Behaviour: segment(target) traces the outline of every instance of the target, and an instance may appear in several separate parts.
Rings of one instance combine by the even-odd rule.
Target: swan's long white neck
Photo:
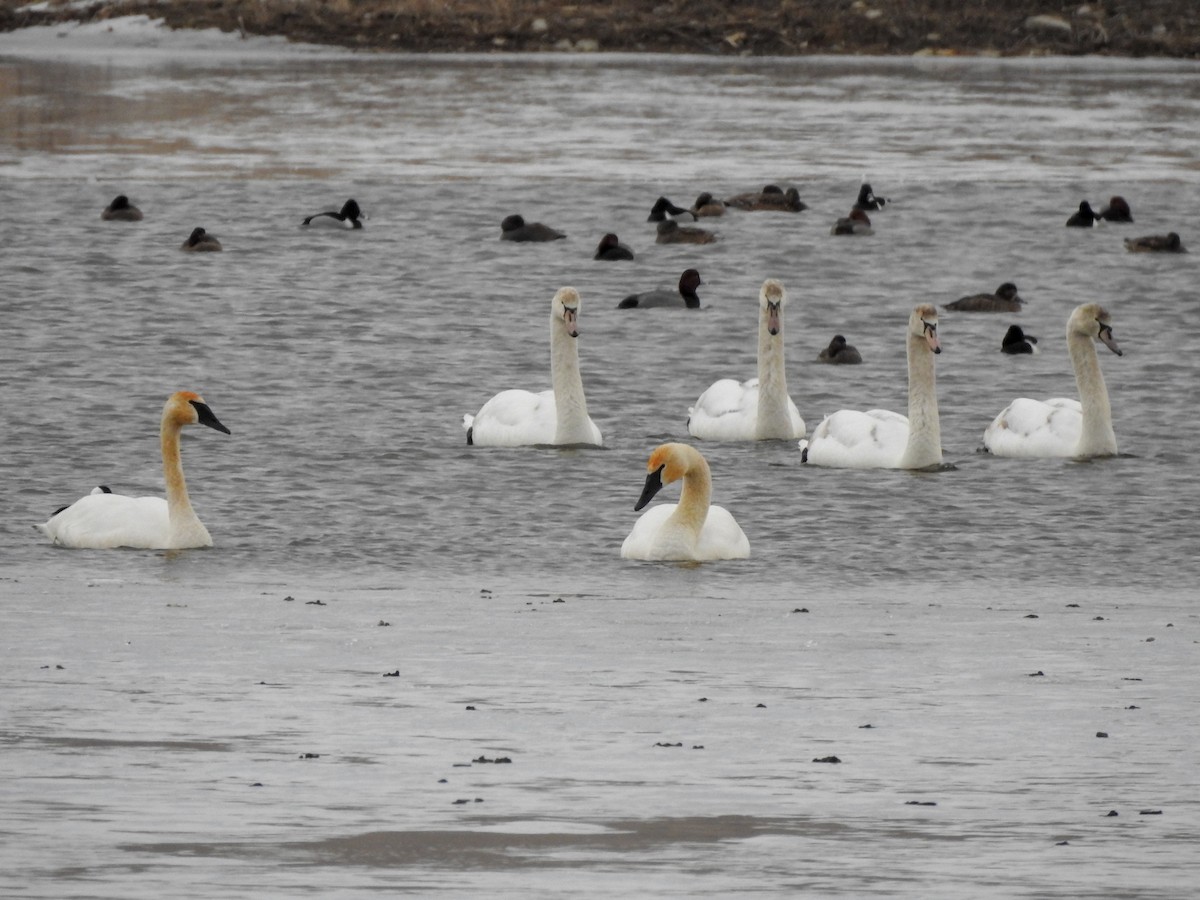
[[[935,355],[931,350],[925,337],[914,334],[910,331],[907,340],[908,382],[908,410],[909,428],[908,441],[899,467],[919,469],[941,464],[943,459],[940,435],[940,424],[936,392]]]
[[[1067,336],[1068,348],[1075,374],[1082,408],[1081,432],[1076,451],[1077,456],[1115,455],[1118,451],[1112,423],[1110,402],[1094,342],[1090,336],[1069,328]]]
[[[181,427],[168,411],[164,411],[161,429],[161,446],[164,477],[170,529],[170,545],[179,546],[185,537],[198,531],[207,537],[207,531],[199,520],[190,502],[182,467],[180,447]]]
[[[557,418],[555,444],[592,443],[592,434],[580,370],[577,339],[569,334],[563,316],[559,315],[557,307],[551,317],[551,366]]]
[[[793,435],[784,361],[784,336],[783,322],[784,310],[782,303],[777,306],[777,334],[771,335],[769,324],[772,318],[769,305],[761,307],[758,337],[758,376],[759,384],[756,429],[756,439],[790,439]]]
[[[698,540],[707,518],[711,500],[711,476],[709,466],[701,454],[693,450],[687,454],[688,467],[683,477],[683,483],[679,503],[667,522],[671,527],[685,530]]]

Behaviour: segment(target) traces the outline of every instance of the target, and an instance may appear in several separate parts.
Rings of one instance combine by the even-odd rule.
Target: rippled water
[[[1188,683],[1195,665],[1197,332],[1190,326],[1198,257],[1125,254],[1122,237],[1188,229],[1200,182],[1200,84],[1195,63],[1098,60],[741,60],[618,56],[366,57],[198,36],[181,43],[139,26],[112,34],[0,35],[0,201],[4,209],[3,468],[5,756],[12,760],[4,889],[15,896],[124,896],[347,895],[381,889],[548,896],[728,895],[755,890],[822,896],[1185,896],[1196,875],[1198,718]],[[786,283],[789,390],[810,428],[841,406],[905,409],[903,330],[909,309],[1016,282],[1028,306],[1019,317],[943,313],[938,377],[947,472],[920,474],[804,469],[794,444],[705,445],[717,494],[750,536],[751,560],[693,567],[623,563],[618,555],[654,444],[686,437],[686,409],[713,379],[754,375],[757,289],[766,276]],[[101,482],[131,493],[160,491],[156,427],[163,398],[177,388],[199,389],[233,434],[188,433],[184,450],[191,496],[217,547],[183,554],[61,551],[28,527]],[[1062,328],[1073,306],[1094,299],[1109,308],[1125,357],[1102,357],[1122,457],[1094,462],[998,460],[976,453],[986,423],[1013,397],[1075,394]],[[604,450],[489,450],[466,447],[460,420],[503,387],[548,388],[548,303],[562,284],[580,288],[583,377]],[[769,182],[795,184],[811,208],[800,215],[726,215],[711,247],[656,246],[646,215],[655,198],[737,193]],[[674,282],[691,265],[705,278],[699,313],[617,311],[623,295]],[[892,201],[869,240],[829,237],[865,175]],[[1130,199],[1137,224],[1085,230],[1061,227],[1083,197],[1100,206],[1113,193]],[[363,233],[308,233],[298,221],[354,195],[371,216]],[[513,211],[568,232],[548,246],[500,243],[499,220]],[[822,367],[813,360],[834,333],[844,333],[866,357],[863,367]],[[1042,339],[1038,357],[1005,358],[998,342],[1012,320]],[[147,212],[139,225],[100,223],[99,210],[121,191]],[[176,249],[195,224],[219,235],[226,252],[191,256]],[[634,264],[591,261],[604,231],[635,248]],[[515,763],[451,768],[481,755]]]

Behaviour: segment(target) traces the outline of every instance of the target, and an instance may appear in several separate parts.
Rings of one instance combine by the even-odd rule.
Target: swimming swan
[[[941,352],[937,329],[937,312],[932,305],[922,304],[915,307],[909,319],[906,334],[909,396],[908,417],[884,410],[857,411],[841,410],[824,419],[805,447],[804,461],[812,465],[851,468],[890,468],[921,469],[942,464],[942,457],[935,377],[935,355]]]
[[[1075,374],[1080,401],[1069,398],[1055,398],[1044,402],[1025,398],[1017,398],[986,428],[984,435],[984,448],[997,456],[1036,458],[1057,457],[1077,458],[1114,455],[1118,452],[1112,421],[1110,403],[1094,343],[1097,339],[1119,356],[1124,355],[1113,337],[1109,314],[1097,303],[1078,305],[1068,320],[1066,332],[1068,348]]]
[[[784,361],[784,316],[785,294],[783,284],[775,279],[767,279],[760,289],[758,340],[758,377],[741,383],[733,379],[721,379],[711,385],[689,410],[688,429],[691,435],[704,440],[739,441],[801,438],[806,434],[805,423],[788,394]]]
[[[621,547],[621,557],[627,559],[704,561],[722,559],[748,558],[750,554],[749,540],[731,514],[725,508],[711,505],[711,478],[709,466],[701,453],[691,446],[679,443],[666,443],[656,448],[648,459],[646,484],[634,510],[642,510],[664,485],[683,478],[680,500],[677,504],[660,504],[651,508],[639,518]]]
[[[160,434],[166,497],[133,497],[97,490],[55,513],[46,523],[35,526],[57,545],[73,548],[104,549],[123,547],[147,549],[174,549],[212,546],[212,539],[191,506],[180,459],[180,431],[184,426],[202,424],[226,434],[230,433],[198,394],[180,390],[169,397],[163,409]]]
[[[468,443],[480,446],[504,446],[602,444],[601,432],[589,416],[579,368],[577,320],[581,298],[574,287],[562,287],[553,297],[550,321],[552,389],[536,393],[516,389],[502,391],[488,400],[475,416],[465,415],[463,421]]]

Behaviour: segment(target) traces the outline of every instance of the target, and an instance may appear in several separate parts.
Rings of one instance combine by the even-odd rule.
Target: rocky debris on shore
[[[1191,0],[1167,0],[1110,6],[1035,0],[982,0],[969,5],[953,0],[748,0],[733,5],[715,0],[594,0],[574,3],[557,0],[459,0],[455,3],[415,0],[55,0],[34,3],[0,0],[0,31],[72,21],[94,22],[127,15],[149,15],[174,28],[215,28],[244,35],[281,35],[296,41],[356,48],[421,52],[554,51],[614,51],[740,55],[866,54],[875,55],[1083,55],[1200,57],[1200,5]]]

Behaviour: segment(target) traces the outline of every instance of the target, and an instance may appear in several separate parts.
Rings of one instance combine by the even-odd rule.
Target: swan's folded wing
[[[638,519],[623,543],[621,550],[621,557],[626,559],[653,560],[664,559],[656,539],[665,522],[675,510],[677,503],[660,503],[650,507]]]
[[[537,393],[516,389],[501,391],[486,402],[472,422],[472,441],[477,446],[523,446],[554,443],[557,424],[554,392],[550,390]]]
[[[1080,438],[1082,423],[1082,408],[1080,402],[1071,398],[1055,398],[1045,401],[1018,397],[985,429],[984,445],[993,454],[1001,456],[1040,458],[1051,457],[1069,457],[1074,455]]]
[[[813,433],[807,448],[807,462],[812,465],[849,468],[889,468],[898,466],[907,444],[909,425],[906,417],[892,411],[875,409],[864,412],[856,410],[841,410],[825,418]]]
[[[732,379],[721,379],[711,385],[698,399],[695,405],[689,409],[688,431],[697,438],[712,440],[754,440],[757,417],[758,382],[755,377],[743,383]]]
[[[50,519],[42,529],[55,544],[73,548],[108,549],[122,547],[148,549],[162,548],[167,546],[170,530],[167,502],[163,497],[137,497],[108,493],[93,493],[82,498]]]
[[[710,506],[707,517],[696,548],[696,559],[701,560],[710,560],[750,558],[750,545],[747,537],[730,512],[721,506]]]

